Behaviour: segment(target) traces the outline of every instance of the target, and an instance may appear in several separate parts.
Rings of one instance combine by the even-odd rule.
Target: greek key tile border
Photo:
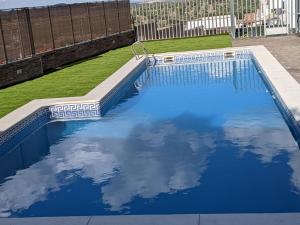
[[[109,91],[103,98],[98,101],[92,102],[66,103],[49,106],[50,116],[51,119],[76,119],[91,118],[100,117],[104,115],[110,108],[113,104],[121,98],[128,88],[132,85],[136,78],[140,75],[140,71],[144,69],[142,66],[139,70],[134,73],[129,74],[129,75]]]
[[[195,53],[185,54],[173,54],[175,55],[170,54],[169,56],[173,56],[175,58],[170,62],[165,62],[164,59],[167,56],[160,56],[160,55],[153,57],[149,57],[148,62],[148,66],[160,65],[179,64],[209,62],[227,60],[229,60],[228,59],[224,57],[224,53],[229,51],[220,51],[216,52]],[[251,58],[251,51],[247,49],[242,49],[244,50],[233,50],[235,51],[230,50],[230,52],[234,52],[235,54],[233,58],[230,58],[230,60],[241,59],[247,59]]]
[[[81,103],[71,103],[61,104],[49,106],[50,116],[51,119],[70,119],[75,118],[73,119],[80,118],[97,117],[101,116],[100,111],[100,106],[99,102],[83,102]]]

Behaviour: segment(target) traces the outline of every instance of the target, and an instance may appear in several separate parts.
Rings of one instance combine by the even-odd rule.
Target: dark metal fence
[[[53,6],[36,8],[25,8],[6,11],[0,11],[0,64],[5,64],[14,61],[30,57],[34,55],[83,42],[90,41],[94,39],[100,38],[127,31],[132,29],[130,14],[130,7],[129,0],[121,0],[119,1],[100,2],[90,3],[73,4],[71,5],[65,4]]]

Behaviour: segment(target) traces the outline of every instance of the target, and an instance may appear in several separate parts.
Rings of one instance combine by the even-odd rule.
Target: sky
[[[72,4],[70,3],[88,2],[92,2],[97,0],[0,0],[0,9],[18,8],[25,7],[43,6],[48,5],[52,5],[62,3],[67,3]],[[131,2],[135,2],[137,0],[135,0]]]

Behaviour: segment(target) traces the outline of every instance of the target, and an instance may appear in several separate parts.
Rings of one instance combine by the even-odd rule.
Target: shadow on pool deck
[[[270,51],[273,55],[284,67],[300,84],[300,36],[294,35],[290,35],[288,36],[281,36],[267,37],[257,38],[237,39],[233,41],[233,46],[236,47],[244,46],[263,45]]]

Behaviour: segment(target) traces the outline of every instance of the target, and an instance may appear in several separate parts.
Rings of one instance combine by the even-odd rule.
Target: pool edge
[[[50,217],[17,218],[0,218],[1,225],[296,225],[300,223],[300,213],[250,213],[248,214],[185,214],[163,215],[128,215],[106,216],[98,216]]]
[[[268,82],[268,84],[271,88],[275,95],[274,97],[276,98],[284,109],[291,118],[297,127],[300,128],[300,85],[292,76],[264,46],[250,46],[251,51],[254,57],[254,59],[262,71],[264,76]]]
[[[51,110],[57,110],[61,109],[61,111],[66,110],[61,106],[68,106],[73,109],[79,106],[81,106],[85,111],[89,111],[96,115],[99,110],[100,101],[109,95],[112,90],[116,87],[123,81],[132,74],[139,68],[144,65],[146,65],[146,61],[145,56],[139,59],[133,58],[116,71],[110,76],[85,95],[84,96],[74,97],[59,98],[39,99],[33,100],[17,109],[0,119],[0,143],[4,142],[6,133],[15,128],[16,130],[21,129],[26,125],[23,124],[28,124],[28,120],[30,120],[33,115],[46,108],[52,113]]]

